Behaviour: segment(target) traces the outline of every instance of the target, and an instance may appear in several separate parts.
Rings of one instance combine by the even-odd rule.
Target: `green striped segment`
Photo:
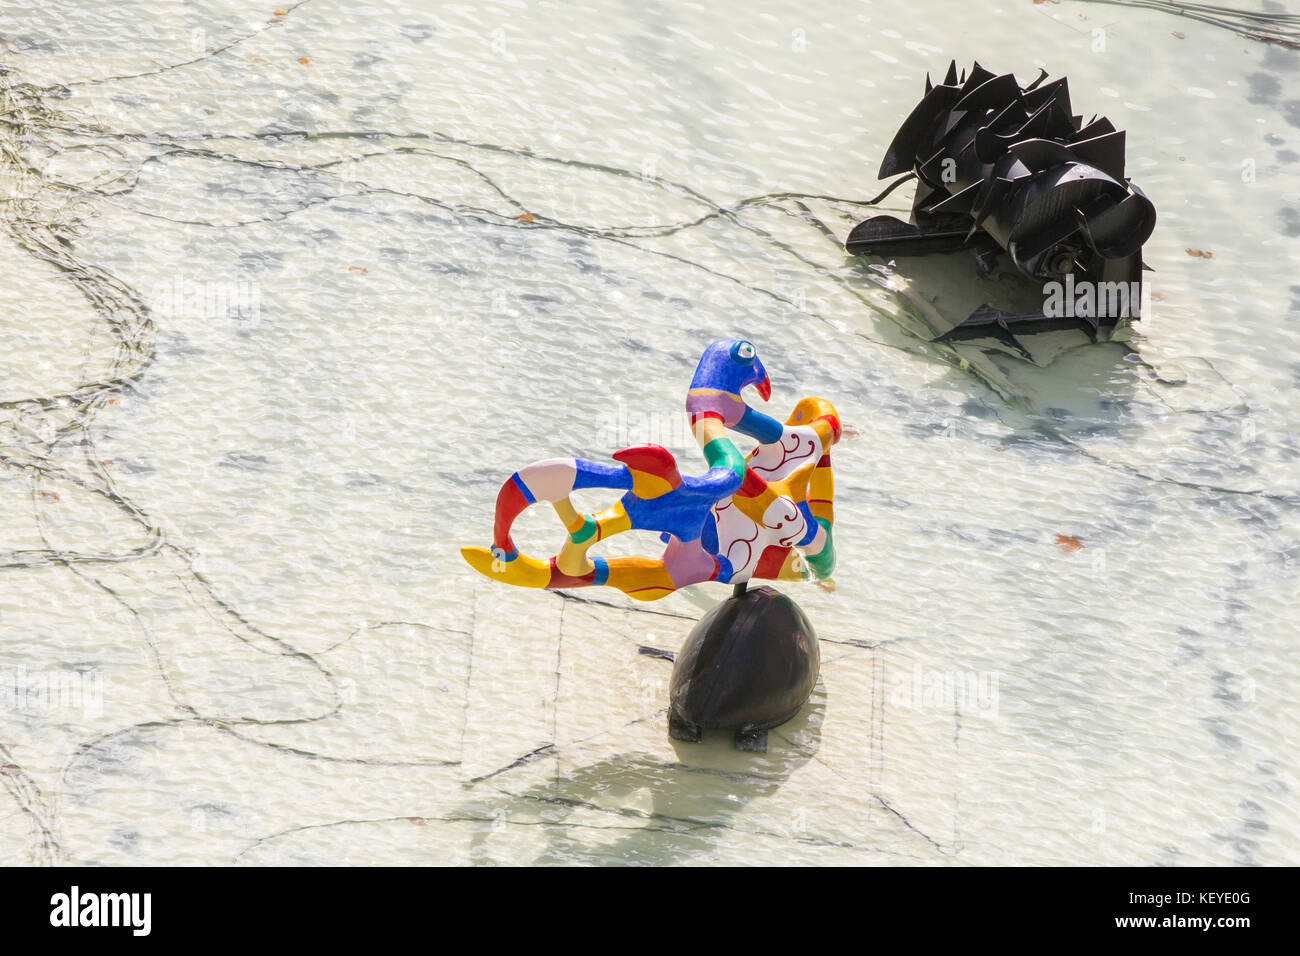
[[[735,445],[729,438],[719,437],[709,442],[703,449],[703,453],[710,467],[728,467],[739,477],[743,479],[745,471],[745,464],[744,459]]]
[[[835,555],[832,537],[832,530],[829,521],[823,517],[816,517],[816,521],[825,530],[826,536],[825,544],[821,551],[814,555],[805,555],[806,562],[814,572],[818,578],[823,580],[829,578],[835,566]]]

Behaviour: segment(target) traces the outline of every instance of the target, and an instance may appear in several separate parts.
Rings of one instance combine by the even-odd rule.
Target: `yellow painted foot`
[[[496,581],[517,586],[537,588],[546,588],[550,581],[551,571],[549,562],[545,562],[520,554],[513,561],[505,562],[496,559],[488,549],[473,547],[461,548],[461,554],[470,566],[483,575]]]

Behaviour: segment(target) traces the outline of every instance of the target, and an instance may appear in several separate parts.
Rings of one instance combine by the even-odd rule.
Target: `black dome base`
[[[693,629],[677,655],[670,686],[669,735],[675,739],[698,743],[704,729],[734,730],[737,749],[766,750],[766,731],[793,718],[810,696],[819,672],[819,649],[814,629],[793,600],[770,587],[765,586],[736,594],[711,609]]]

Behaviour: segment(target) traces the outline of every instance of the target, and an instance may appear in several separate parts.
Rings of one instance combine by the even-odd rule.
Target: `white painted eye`
[[[739,341],[733,348],[732,353],[735,358],[740,361],[747,364],[752,362],[756,356],[756,350],[752,343],[745,341]]]

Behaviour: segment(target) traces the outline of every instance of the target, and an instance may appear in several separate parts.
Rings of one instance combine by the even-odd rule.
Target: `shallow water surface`
[[[1300,26],[1289,20],[1189,16],[1189,5],[1062,2],[477,2],[120,2],[15,0],[0,16],[0,638],[0,862],[101,864],[548,863],[1297,864],[1296,603],[1300,580]],[[673,648],[727,588],[707,583],[644,606],[606,589],[557,594],[496,586],[463,565],[459,547],[487,544],[498,485],[524,463],[654,440],[704,470],[680,409],[701,348],[721,336],[752,339],[773,379],[772,415],[811,393],[833,401],[852,436],[835,448],[838,565],[833,590],[786,584],[821,636],[822,678],[808,706],[758,754],[735,752],[725,734],[682,745],[665,736],[669,663],[637,648]],[[1103,113],[1128,132],[1128,173],[1154,201],[1160,220],[1146,250],[1153,307],[1127,341],[1089,345],[1063,334],[1036,339],[1031,362],[995,344],[932,345],[932,329],[960,319],[985,292],[964,256],[915,273],[845,256],[842,246],[897,126],[952,57],[1031,80],[1040,67],[1069,76],[1076,112]],[[552,516],[527,514],[520,525],[526,552],[550,554],[561,533]],[[906,212],[907,186],[882,205]]]

